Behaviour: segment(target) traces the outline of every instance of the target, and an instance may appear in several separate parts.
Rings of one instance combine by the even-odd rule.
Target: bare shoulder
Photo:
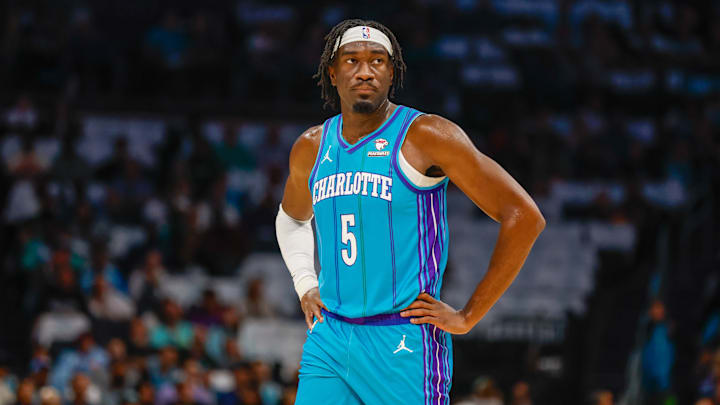
[[[305,130],[296,140],[293,146],[293,150],[297,148],[303,151],[307,151],[314,150],[316,153],[321,141],[322,135],[322,125],[316,125]]]
[[[456,124],[450,120],[439,115],[433,114],[423,114],[414,120],[408,131],[407,137],[410,142],[423,144],[436,145],[454,140],[458,140],[467,137],[462,129]]]
[[[290,155],[290,165],[292,169],[308,172],[312,170],[318,150],[320,146],[322,135],[322,125],[317,125],[307,129],[297,138],[292,148]]]

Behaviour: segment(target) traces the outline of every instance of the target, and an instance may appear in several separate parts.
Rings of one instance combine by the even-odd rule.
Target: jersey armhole
[[[411,110],[406,117],[401,128],[399,137],[395,145],[391,162],[392,167],[397,173],[402,182],[412,191],[416,193],[426,193],[434,191],[442,187],[446,186],[449,181],[447,176],[437,178],[426,176],[418,171],[407,162],[402,154],[401,149],[409,129],[411,125],[418,116],[425,114],[416,110]]]
[[[317,172],[318,164],[325,142],[327,135],[328,128],[330,127],[330,121],[333,119],[331,118],[325,121],[322,126],[322,131],[321,140],[314,163],[312,169],[311,173],[308,179],[308,187],[312,193],[312,185],[314,181],[314,178]]]
[[[427,176],[415,169],[405,158],[402,152],[402,145],[398,152],[398,163],[399,169],[406,178],[417,187],[433,187],[440,183],[447,178],[447,176],[433,177]]]

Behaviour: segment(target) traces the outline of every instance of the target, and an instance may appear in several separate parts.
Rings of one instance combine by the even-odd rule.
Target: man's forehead
[[[360,52],[367,51],[374,53],[380,53],[388,55],[388,53],[384,46],[375,42],[361,41],[348,42],[350,43],[345,44],[339,48],[339,54]]]

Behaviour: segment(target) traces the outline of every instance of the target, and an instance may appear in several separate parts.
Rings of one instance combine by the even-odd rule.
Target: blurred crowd
[[[199,301],[181,306],[168,291],[168,276],[198,271],[211,275],[234,275],[243,259],[250,251],[274,249],[273,220],[276,212],[287,150],[277,145],[277,136],[266,137],[267,147],[284,156],[281,160],[271,158],[277,155],[255,156],[239,140],[234,124],[221,128],[220,142],[212,143],[198,131],[169,129],[151,153],[153,165],[144,165],[132,154],[132,142],[122,134],[116,137],[109,157],[92,166],[92,149],[77,147],[84,137],[81,124],[72,121],[64,133],[55,133],[58,123],[33,109],[31,99],[23,98],[4,114],[0,143],[2,147],[3,232],[2,255],[2,336],[0,344],[0,404],[292,404],[296,381],[283,379],[274,365],[244,356],[238,337],[244,318],[271,318],[277,313],[264,298],[263,279],[250,280],[241,300],[222,301],[214,289],[207,289]],[[229,191],[227,176],[238,171],[247,177],[260,176],[259,187],[242,185]]]
[[[213,275],[234,275],[249,252],[276,250],[273,224],[283,185],[291,141],[282,129],[298,111],[307,127],[327,117],[313,79],[327,30],[341,19],[357,16],[379,19],[396,33],[410,69],[397,101],[456,119],[482,151],[501,163],[536,198],[548,197],[556,181],[619,183],[625,192],[620,200],[600,192],[587,204],[566,206],[562,211],[563,218],[641,223],[653,206],[641,189],[646,183],[672,180],[686,190],[718,172],[720,151],[720,2],[585,0],[477,0],[343,3],[327,1],[312,9],[291,1],[264,3],[241,0],[203,3],[111,1],[81,5],[13,3],[0,18],[1,167],[0,304],[0,404],[292,404],[295,381],[281,377],[274,365],[244,356],[236,337],[246,317],[274,317],[275,310],[264,300],[262,280],[251,282],[241,304],[224,302],[210,289],[198,301],[182,307],[163,290],[165,276],[196,271]],[[142,142],[152,131],[119,132],[98,141],[87,119],[93,115],[142,116],[144,105],[161,117],[184,115],[182,120],[167,119],[157,142]],[[710,314],[698,393],[720,403],[717,386],[717,314]],[[531,404],[528,383],[518,383],[505,400],[490,378],[479,379],[467,404]],[[209,129],[209,118],[191,111],[207,100],[234,112]],[[670,336],[657,307],[648,330],[662,352]],[[611,392],[597,392],[591,401],[599,405],[613,404]],[[111,153],[100,160],[92,142],[112,145]],[[256,118],[231,108],[235,105],[262,110]],[[261,127],[247,129],[246,120]]]
[[[23,91],[39,95],[35,104],[56,114],[57,102],[91,111],[101,105],[126,110],[197,111],[210,105],[237,115],[236,107],[270,120],[301,114],[309,124],[326,117],[314,78],[325,34],[340,19],[356,16],[378,19],[392,29],[400,41],[409,70],[404,88],[398,92],[398,101],[444,115],[460,123],[482,150],[499,161],[535,195],[547,193],[551,179],[617,180],[626,183],[629,195],[646,181],[670,179],[689,187],[717,162],[720,141],[717,136],[720,125],[720,76],[718,72],[720,41],[720,7],[717,2],[586,0],[477,0],[341,3],[328,1],[305,8],[293,2],[227,1],[210,2],[200,7],[187,2],[107,2],[70,7],[58,3],[10,7],[0,48],[0,86],[12,104]],[[598,196],[597,207],[588,214],[611,220],[614,212],[624,210]],[[34,119],[19,111],[17,119]]]

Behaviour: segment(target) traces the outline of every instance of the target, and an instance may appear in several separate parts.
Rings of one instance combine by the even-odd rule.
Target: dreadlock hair
[[[312,78],[319,79],[317,84],[321,89],[321,96],[325,102],[323,107],[339,108],[339,96],[330,79],[328,71],[328,67],[334,63],[335,57],[333,54],[333,48],[338,39],[349,29],[356,26],[365,26],[377,29],[386,35],[389,39],[391,43],[393,54],[390,58],[394,69],[393,81],[390,88],[389,96],[394,96],[395,89],[402,88],[406,65],[402,57],[402,51],[400,46],[393,33],[386,27],[382,24],[371,20],[351,19],[347,19],[334,26],[325,38],[326,42],[321,57],[317,73]]]

